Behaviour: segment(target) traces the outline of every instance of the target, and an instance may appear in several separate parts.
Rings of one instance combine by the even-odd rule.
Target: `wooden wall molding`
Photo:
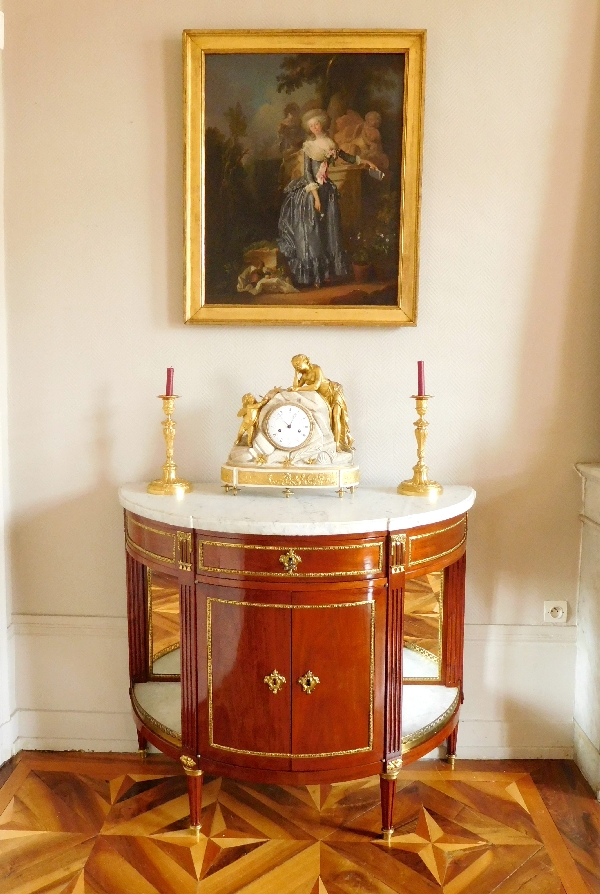
[[[9,631],[18,636],[94,636],[127,637],[127,618],[114,616],[47,615],[35,614],[13,614]],[[574,643],[576,639],[576,626],[567,624],[562,626],[528,625],[473,624],[466,623],[465,628],[465,642],[500,641]]]
[[[102,616],[14,614],[9,629],[15,636],[63,636],[120,637],[127,638],[127,616],[118,617]]]

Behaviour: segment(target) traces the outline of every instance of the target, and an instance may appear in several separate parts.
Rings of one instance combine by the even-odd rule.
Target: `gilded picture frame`
[[[425,46],[425,31],[187,31],[183,33],[184,85],[184,321],[191,324],[344,325],[416,325],[417,301]]]

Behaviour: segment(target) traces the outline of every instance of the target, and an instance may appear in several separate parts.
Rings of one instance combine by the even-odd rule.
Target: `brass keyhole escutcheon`
[[[291,574],[296,572],[298,564],[300,564],[302,560],[300,556],[291,549],[286,553],[282,554],[279,558],[279,560],[283,565],[286,573]]]
[[[275,668],[271,673],[271,674],[264,677],[264,683],[267,684],[272,693],[277,694],[286,682],[286,678],[280,674]]]
[[[304,675],[299,678],[297,682],[302,686],[304,693],[311,695],[317,685],[321,682],[318,676],[314,675],[312,671],[308,670]]]

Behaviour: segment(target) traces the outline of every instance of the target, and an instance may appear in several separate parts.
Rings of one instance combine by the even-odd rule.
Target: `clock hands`
[[[270,415],[270,421],[267,421],[267,428],[271,435],[273,445],[282,449],[294,449],[305,442],[311,431],[310,422],[305,413],[300,407],[293,407],[288,404],[274,409]]]

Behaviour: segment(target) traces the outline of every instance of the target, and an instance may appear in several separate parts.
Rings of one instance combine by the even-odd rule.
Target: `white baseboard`
[[[43,710],[18,712],[19,734],[15,740],[14,752],[24,749],[39,750],[75,750],[113,752],[135,752],[138,746],[131,714],[119,715],[93,714],[89,712],[65,712]],[[476,722],[462,721],[459,725],[457,755],[459,759],[487,760],[508,759],[572,759],[574,754],[570,724],[554,732],[560,744],[528,744],[524,739],[535,738],[539,731],[535,724],[528,730],[519,725],[496,722]],[[426,756],[431,759],[445,756],[445,747],[439,747]]]
[[[6,721],[0,725],[0,766],[10,759],[16,751],[15,746],[17,737],[18,723],[18,716],[16,712]]]
[[[31,749],[110,751],[136,751],[137,743],[128,697],[127,623],[124,617],[14,615],[11,631],[15,642],[17,712],[7,736],[13,736],[10,750]],[[573,704],[576,630],[573,626],[467,625],[465,629],[465,702],[461,711],[457,752],[459,759],[571,758],[573,754]]]
[[[459,726],[457,757],[465,759],[572,759],[574,754],[573,743],[573,722],[556,723],[535,721],[531,722],[499,720],[495,721],[461,719]]]
[[[130,752],[138,749],[135,727],[131,711],[123,712],[56,711],[46,710],[21,710],[18,714],[18,727],[17,750],[25,749],[42,750],[73,750]]]
[[[482,721],[461,719],[459,725],[456,758],[469,760],[540,759],[572,759],[574,755],[572,723],[551,724],[535,722],[529,723],[513,723],[505,721]],[[425,756],[430,759],[446,757],[446,749],[444,745]]]

